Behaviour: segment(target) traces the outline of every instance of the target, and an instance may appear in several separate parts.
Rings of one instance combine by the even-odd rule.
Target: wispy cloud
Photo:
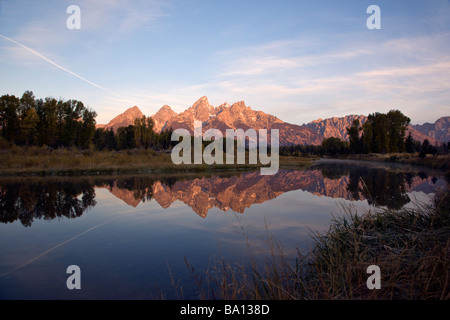
[[[230,50],[217,54],[223,61],[216,60],[218,66],[209,87],[218,92],[227,92],[231,95],[241,95],[262,105],[276,103],[277,99],[287,101],[276,109],[284,119],[295,117],[292,113],[293,107],[298,113],[298,119],[305,118],[305,113],[321,112],[327,114],[337,114],[341,108],[343,113],[359,109],[359,113],[368,113],[369,108],[388,108],[393,105],[400,104],[414,110],[423,103],[441,105],[445,99],[450,100],[450,34],[436,33],[431,35],[391,39],[375,42],[366,41],[360,38],[337,45],[329,46],[318,39],[279,41],[234,50]],[[308,111],[313,107],[314,112]]]
[[[449,23],[445,18],[450,7],[443,0],[435,7],[438,12],[421,14],[428,29],[411,28],[409,14],[399,19],[397,15],[385,14],[383,28],[380,32],[363,31],[365,11],[361,10],[361,15],[352,13],[353,5],[341,7],[343,15],[336,21],[336,5],[323,8],[311,5],[318,21],[298,24],[298,16],[285,25],[286,14],[268,12],[258,13],[249,20],[233,17],[215,22],[212,18],[217,12],[197,1],[181,4],[176,1],[152,0],[122,0],[76,1],[81,9],[81,31],[69,31],[65,26],[67,2],[54,0],[42,3],[30,2],[15,9],[11,1],[8,13],[9,25],[1,32],[15,42],[0,37],[2,64],[22,72],[9,75],[11,81],[4,79],[5,91],[28,86],[51,94],[80,95],[98,110],[101,117],[108,118],[136,104],[147,114],[152,114],[166,103],[177,111],[182,111],[205,94],[213,105],[242,100],[254,108],[277,115],[283,120],[300,123],[323,117],[357,112],[365,114],[385,106],[402,105],[418,112],[416,117],[433,117],[423,105],[445,105],[445,101],[450,101],[449,82],[450,42]],[[43,82],[32,83],[48,65],[54,72]],[[266,28],[268,15],[274,18],[271,28]],[[204,14],[192,16],[185,8]],[[29,76],[23,82],[20,77],[29,70]],[[440,22],[437,27],[431,18],[437,16]],[[448,108],[440,107],[438,111],[443,114]],[[210,31],[206,21],[215,25]],[[75,81],[64,78],[69,73]],[[102,90],[108,94],[98,94],[96,89]],[[90,84],[88,89],[78,85]],[[444,6],[447,11],[439,11]],[[352,27],[353,23],[362,27]]]
[[[420,66],[412,66],[397,68],[388,68],[372,70],[371,71],[359,73],[358,76],[369,78],[381,77],[386,78],[401,77],[405,77],[427,75],[437,75],[441,73],[441,72],[447,74],[450,70],[450,58],[448,61],[444,61]]]
[[[115,41],[131,34],[135,31],[151,31],[162,26],[159,22],[164,18],[168,18],[167,8],[171,6],[168,1],[158,0],[104,0],[94,1],[82,0],[79,5],[82,11],[83,17],[82,28],[94,33],[105,36],[107,40]]]
[[[95,101],[96,109],[103,108],[109,109],[115,106],[120,107],[137,105],[143,101],[139,99],[139,95],[128,96],[124,94],[129,86],[125,83],[120,84],[121,89],[116,91],[117,82],[121,75],[114,71],[117,66],[123,66],[127,59],[111,64],[111,69],[103,70],[94,63],[110,58],[105,56],[114,55],[113,48],[123,41],[136,34],[147,34],[165,27],[160,21],[168,16],[169,1],[159,0],[107,0],[91,1],[81,0],[76,3],[81,9],[81,30],[71,31],[66,28],[66,19],[70,16],[65,12],[69,2],[56,1],[41,3],[33,3],[27,6],[27,15],[22,17],[24,22],[14,28],[4,29],[0,38],[2,49],[0,53],[4,62],[26,70],[43,70],[55,67],[94,88],[101,90],[108,94],[96,94],[92,91],[91,105]],[[51,77],[57,88],[59,76],[55,73]],[[9,10],[14,10],[15,6],[10,6]],[[102,79],[96,82],[93,78]],[[80,92],[75,94],[80,98]],[[61,94],[61,90],[54,93]],[[65,93],[71,95],[70,91]]]
[[[415,120],[430,118],[422,106],[429,105],[442,106],[445,100],[450,101],[450,57],[442,40],[447,39],[448,35],[439,34],[430,36],[390,39],[377,43],[363,42],[359,40],[329,49],[319,39],[275,41],[247,47],[232,49],[216,53],[212,59],[211,77],[193,84],[185,84],[181,83],[158,90],[138,89],[129,94],[144,105],[152,101],[153,105],[148,107],[153,111],[167,103],[179,111],[183,110],[201,96],[208,95],[211,104],[230,103],[244,99],[248,105],[261,110],[274,113],[283,120],[301,124],[321,117],[345,115],[351,113],[366,114],[377,111],[387,111],[394,107],[406,108],[405,112]],[[441,112],[445,112],[445,108],[440,108]],[[433,51],[427,52],[427,48]]]
[[[23,44],[15,40],[0,34],[0,38],[1,37],[21,47],[36,56],[42,59],[52,65],[66,72],[87,83],[95,87],[105,91],[109,93],[120,97],[120,95],[116,92],[110,90],[91,81],[68,69],[60,65],[46,57],[38,52]]]

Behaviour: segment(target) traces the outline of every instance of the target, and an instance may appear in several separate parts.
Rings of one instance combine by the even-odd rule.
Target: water
[[[276,176],[261,176],[258,172],[215,173],[210,175],[136,176],[26,178],[0,178],[0,299],[196,299],[198,292],[194,277],[195,273],[214,268],[214,262],[223,259],[230,263],[246,264],[252,260],[261,262],[268,251],[269,243],[272,238],[283,245],[283,252],[294,259],[297,250],[306,251],[313,245],[312,234],[328,230],[333,215],[343,214],[342,207],[351,206],[362,212],[372,208],[398,208],[429,202],[436,190],[447,188],[447,184],[441,173],[407,167],[353,162],[324,162],[304,170],[280,170]],[[66,272],[69,265],[78,265],[81,271],[81,290],[69,290],[65,282],[69,276]]]

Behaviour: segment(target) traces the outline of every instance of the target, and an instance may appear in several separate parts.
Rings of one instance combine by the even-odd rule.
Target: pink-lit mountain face
[[[109,123],[105,125],[99,124],[95,127],[100,128],[110,129],[112,128],[114,132],[115,130],[116,132],[119,127],[125,127],[130,125],[134,125],[134,122],[136,118],[141,118],[145,115],[141,112],[141,110],[136,106],[133,107],[128,109],[124,112],[113,118]]]
[[[216,107],[210,105],[207,97],[202,97],[186,110],[180,113],[173,111],[170,106],[165,105],[151,116],[154,121],[154,130],[159,133],[164,130],[185,128],[193,134],[195,120],[202,122],[202,130],[219,129],[225,137],[226,129],[241,129],[246,130],[251,128],[256,130],[265,129],[270,133],[271,129],[279,129],[280,145],[298,144],[303,145],[320,145],[324,138],[335,137],[348,141],[348,137],[346,129],[352,125],[353,120],[358,119],[362,125],[368,118],[363,115],[350,115],[343,117],[336,117],[315,120],[303,125],[298,125],[285,122],[273,115],[260,111],[254,110],[242,101],[237,102],[231,105],[224,103]],[[407,134],[411,133],[413,139],[422,142],[426,139],[433,145],[443,142],[450,141],[450,117],[442,117],[433,124],[426,123],[422,125],[409,125]],[[120,127],[134,124],[134,120],[144,115],[136,106],[113,118],[107,125],[100,125],[96,127],[111,128],[115,131]]]

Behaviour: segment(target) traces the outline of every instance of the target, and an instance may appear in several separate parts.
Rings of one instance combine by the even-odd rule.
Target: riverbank
[[[239,165],[208,165],[204,164],[200,165],[174,165],[171,159],[170,152],[165,152],[141,149],[118,151],[104,151],[58,149],[51,149],[43,147],[19,147],[15,146],[9,149],[0,150],[0,176],[29,175],[87,175],[141,173],[169,173],[192,172],[203,172],[251,170],[256,170],[260,168],[260,164],[253,165],[249,164]],[[416,154],[377,154],[355,155],[344,155],[336,157],[320,157],[311,155],[299,156],[279,156],[280,168],[295,168],[309,166],[319,159],[324,160],[330,159],[364,161],[369,162],[410,165],[418,167],[423,167],[450,172],[450,155],[429,155],[422,159]],[[246,161],[248,164],[248,153]]]
[[[420,158],[418,153],[408,154],[410,153],[393,153],[389,154],[357,154],[343,155],[335,157],[329,157],[332,159],[357,160],[364,161],[383,162],[387,163],[406,164],[417,166],[425,167],[433,169],[446,170],[450,170],[450,154],[444,155],[428,155],[424,158]]]
[[[188,268],[195,271],[195,278],[198,283],[207,283],[207,288],[199,286],[199,299],[286,300],[369,300],[373,299],[388,300],[450,300],[450,194],[448,190],[437,195],[431,205],[417,204],[415,208],[395,210],[375,210],[364,213],[354,212],[352,208],[344,208],[344,214],[334,219],[328,232],[314,236],[315,246],[307,254],[299,252],[295,260],[283,254],[283,246],[272,239],[269,244],[270,253],[263,267],[257,267],[256,263],[249,266],[237,266],[223,260],[217,261],[204,272],[199,272],[187,262]],[[368,267],[374,265],[379,267],[381,289],[369,289],[367,282],[373,271],[368,274]]]
[[[56,149],[51,149],[43,147],[35,147],[25,148],[16,146],[10,149],[0,150],[0,176],[29,176],[38,175],[43,176],[66,175],[97,175],[139,173],[139,174],[152,173],[208,172],[223,171],[258,170],[262,165],[258,164],[254,165],[250,164],[196,165],[176,165],[172,162],[170,153],[143,149],[119,151],[104,151]],[[312,164],[315,157],[296,157],[280,156],[280,168],[291,168],[308,166]]]

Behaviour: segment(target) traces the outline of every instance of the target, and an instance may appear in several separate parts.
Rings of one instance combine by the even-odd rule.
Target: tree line
[[[47,146],[53,148],[59,147],[102,150],[127,150],[137,148],[160,150],[169,150],[176,142],[171,142],[172,130],[170,129],[157,134],[154,130],[154,120],[150,117],[144,116],[135,120],[134,124],[119,128],[115,131],[111,128],[96,128],[96,121],[97,113],[77,100],[66,100],[48,97],[44,99],[36,98],[32,91],[25,91],[21,98],[7,94],[0,97],[0,147],[8,146],[12,144],[22,146]],[[297,156],[310,154],[317,155],[323,155],[379,153],[395,153],[399,152],[418,153],[422,158],[429,154],[435,154],[440,151],[448,154],[450,147],[450,142],[434,147],[427,139],[422,143],[414,140],[410,134],[406,136],[407,128],[411,120],[397,110],[391,110],[386,114],[377,112],[369,115],[365,123],[361,124],[357,118],[347,130],[349,141],[344,141],[337,137],[325,138],[320,146],[304,145],[298,145],[280,146],[280,155]]]
[[[144,117],[135,119],[134,125],[120,127],[115,131],[111,128],[96,128],[93,139],[93,144],[96,150],[126,150],[140,148],[158,150],[168,150],[173,146],[173,142],[171,141],[172,131],[171,129],[165,130],[160,133],[156,133],[154,130],[154,122],[151,117],[143,116]]]
[[[365,123],[361,125],[358,119],[355,119],[352,124],[347,130],[349,138],[349,151],[356,154],[373,153],[412,153],[419,152],[419,157],[424,157],[428,154],[435,154],[439,151],[448,153],[450,144],[444,143],[440,146],[432,146],[427,138],[421,143],[413,139],[410,131],[406,137],[407,130],[410,123],[410,118],[401,113],[399,110],[391,110],[386,114],[377,112],[369,115]]]
[[[159,134],[154,131],[154,122],[152,118],[145,116],[135,120],[134,125],[119,128],[115,133],[112,129],[96,128],[96,121],[97,113],[90,108],[85,106],[82,101],[57,99],[50,97],[43,99],[36,98],[32,91],[25,91],[21,98],[8,94],[0,96],[0,147],[7,147],[11,145],[26,146],[46,146],[52,148],[72,148],[104,150],[119,150],[139,148],[162,150],[170,148],[172,130],[167,130]]]
[[[81,101],[57,99],[50,97],[43,99],[36,99],[32,91],[25,91],[21,98],[11,95],[4,95],[0,97],[0,124],[1,136],[4,142],[21,146],[46,146],[54,148],[61,147],[78,147],[84,149],[88,148],[91,144],[95,129],[97,112],[85,106]]]
[[[398,110],[391,110],[386,114],[377,112],[372,114],[369,114],[365,123],[361,124],[359,120],[355,119],[350,127],[346,128],[349,142],[336,137],[325,138],[320,145],[316,146],[293,145],[280,147],[280,155],[298,156],[307,154],[320,155],[357,154],[380,153],[419,153],[419,157],[424,157],[428,154],[435,154],[438,152],[448,153],[450,148],[450,142],[438,146],[434,146],[426,139],[421,143],[413,139],[410,132],[406,137],[407,129],[410,123],[410,119]]]
[[[377,113],[371,114],[367,117],[367,121],[361,126],[359,120],[355,119],[352,124],[347,130],[349,138],[349,147],[351,152],[356,153],[388,153],[405,152],[406,146],[406,139],[405,135],[411,119],[404,115],[398,110],[390,110],[387,114],[381,113]]]

